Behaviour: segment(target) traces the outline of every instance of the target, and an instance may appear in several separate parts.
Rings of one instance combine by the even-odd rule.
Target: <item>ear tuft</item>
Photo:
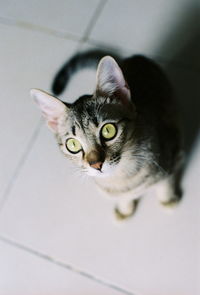
[[[66,105],[61,101],[53,96],[44,91],[37,89],[31,89],[30,94],[38,106],[41,110],[43,116],[46,120],[49,127],[54,133],[58,132],[59,123],[65,116],[66,118],[67,109]]]
[[[106,96],[110,96],[115,95],[121,99],[123,103],[129,103],[131,99],[131,95],[130,90],[121,70],[116,61],[110,56],[106,56],[100,60],[97,70],[97,89],[96,91],[101,94]]]

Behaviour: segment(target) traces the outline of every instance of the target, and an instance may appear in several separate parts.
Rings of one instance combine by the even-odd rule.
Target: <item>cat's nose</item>
[[[101,162],[92,162],[90,163],[89,163],[92,168],[99,170],[101,170],[103,163]]]
[[[103,163],[105,159],[105,155],[103,151],[93,150],[91,151],[90,151],[88,155],[87,154],[86,158],[90,166],[95,169],[100,170],[101,170]]]

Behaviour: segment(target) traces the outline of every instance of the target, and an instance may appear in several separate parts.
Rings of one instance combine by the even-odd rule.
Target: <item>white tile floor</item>
[[[161,0],[139,1],[120,0],[42,1],[20,1],[2,0],[0,4],[0,79],[1,91],[0,124],[1,128],[0,171],[0,295],[29,294],[87,294],[196,295],[200,292],[199,252],[200,226],[199,210],[200,204],[200,138],[195,140],[188,156],[188,164],[183,181],[184,199],[178,208],[171,214],[167,214],[161,209],[153,195],[149,194],[143,201],[134,218],[119,227],[112,222],[112,204],[98,195],[91,180],[80,178],[69,162],[60,154],[52,136],[41,121],[39,114],[29,97],[29,88],[36,87],[48,90],[54,74],[61,64],[80,47],[86,48],[93,45],[119,48],[123,52],[140,52],[157,58],[166,69],[175,88],[183,115],[187,138],[192,143],[199,121],[199,96],[200,92],[199,77],[200,72],[198,31],[197,2],[184,0],[166,1]],[[79,85],[75,79],[65,94],[71,101],[78,95],[92,89],[94,79],[90,72],[86,72],[85,80],[81,75]]]

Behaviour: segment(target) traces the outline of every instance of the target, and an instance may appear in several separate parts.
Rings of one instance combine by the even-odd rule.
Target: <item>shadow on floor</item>
[[[194,144],[199,132],[200,122],[200,10],[198,6],[191,3],[191,5],[186,12],[186,14],[178,21],[177,28],[173,31],[169,37],[160,49],[160,52],[164,52],[172,50],[172,48],[176,50],[176,54],[170,58],[170,60],[165,69],[173,85],[181,113],[183,128],[185,142],[186,158],[186,163],[189,161]]]

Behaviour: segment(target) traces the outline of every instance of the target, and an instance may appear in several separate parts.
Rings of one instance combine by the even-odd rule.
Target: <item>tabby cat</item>
[[[53,83],[53,93],[58,96],[64,89],[72,75],[81,68],[97,66],[96,85],[94,93],[90,95],[84,95],[80,97],[72,104],[67,103],[39,89],[31,89],[31,95],[40,108],[48,126],[54,133],[61,151],[83,171],[92,176],[98,187],[112,199],[116,200],[115,214],[117,218],[122,219],[130,217],[135,211],[139,199],[146,191],[155,186],[158,198],[163,205],[168,206],[174,205],[181,199],[181,192],[179,184],[179,178],[182,164],[182,142],[177,111],[169,82],[165,75],[158,65],[148,58],[138,55],[133,56],[123,60],[117,56],[112,57],[101,51],[88,51],[74,55],[62,68],[57,74]]]

